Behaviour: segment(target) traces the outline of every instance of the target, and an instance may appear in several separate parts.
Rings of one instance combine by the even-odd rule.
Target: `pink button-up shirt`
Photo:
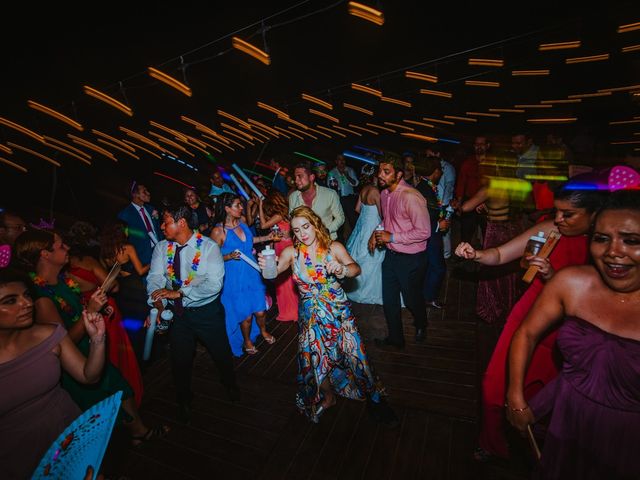
[[[415,254],[426,250],[427,240],[431,235],[430,219],[425,198],[416,190],[403,180],[399,184],[393,192],[385,188],[381,194],[381,206],[384,219],[383,223],[385,230],[393,233],[393,243],[386,244],[388,249],[401,253]]]

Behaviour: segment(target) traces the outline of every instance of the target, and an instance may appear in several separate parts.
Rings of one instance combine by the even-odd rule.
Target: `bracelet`
[[[342,272],[340,278],[345,278],[348,274],[349,270],[348,269],[348,265],[342,265]]]
[[[92,344],[102,344],[104,343],[106,338],[106,334],[104,334],[100,336],[95,338],[96,339],[91,338],[89,339],[89,343]]]
[[[521,413],[529,409],[529,405],[524,406],[526,407],[520,408],[514,408],[508,405],[510,404],[506,403],[505,404],[504,406],[512,411],[512,412]]]

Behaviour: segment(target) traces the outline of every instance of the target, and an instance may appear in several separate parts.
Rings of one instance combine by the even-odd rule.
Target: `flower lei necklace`
[[[192,261],[191,270],[188,275],[188,278],[184,281],[176,279],[174,268],[174,261],[175,253],[174,248],[175,242],[168,242],[167,249],[167,270],[169,278],[174,286],[178,288],[189,285],[194,279],[200,262],[201,254],[201,245],[203,241],[202,234],[197,232],[196,237],[196,252]]]
[[[323,258],[324,250],[318,247],[316,251],[316,261],[315,266],[312,261],[308,252],[308,247],[302,243],[299,248],[303,255],[305,265],[308,276],[316,283],[327,283],[327,279],[324,272],[325,272]]]
[[[63,298],[55,292],[55,286],[50,285],[42,278],[38,276],[32,271],[29,275],[35,285],[44,290],[46,290],[50,297],[59,305],[60,309],[67,313],[73,313],[73,307],[66,302],[64,298]],[[64,282],[70,290],[76,294],[80,295],[80,291],[79,284],[70,278],[65,276],[60,275],[60,280]]]

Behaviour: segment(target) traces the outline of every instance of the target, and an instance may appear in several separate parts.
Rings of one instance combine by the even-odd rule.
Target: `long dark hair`
[[[226,212],[225,207],[231,207],[234,201],[241,198],[238,194],[226,192],[217,197],[217,200],[215,206],[213,223],[216,225],[220,223],[224,223],[226,219]]]
[[[115,223],[107,225],[103,229],[100,238],[100,256],[101,258],[110,260],[115,258],[123,249],[128,242],[126,231],[126,227],[124,223]]]

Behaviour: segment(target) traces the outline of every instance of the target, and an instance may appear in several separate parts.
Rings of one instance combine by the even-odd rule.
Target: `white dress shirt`
[[[202,238],[200,262],[195,277],[187,287],[183,285],[180,289],[183,294],[183,307],[198,307],[206,305],[217,298],[223,286],[224,270],[224,262],[218,244],[204,235]],[[173,289],[167,271],[167,250],[169,241],[165,240],[159,242],[153,252],[150,269],[147,278],[147,292],[149,296],[148,303],[152,306],[151,294],[158,289]],[[187,279],[192,269],[192,264],[196,251],[196,234],[192,234],[180,253],[180,277],[183,281]],[[174,252],[178,244],[174,241]]]

